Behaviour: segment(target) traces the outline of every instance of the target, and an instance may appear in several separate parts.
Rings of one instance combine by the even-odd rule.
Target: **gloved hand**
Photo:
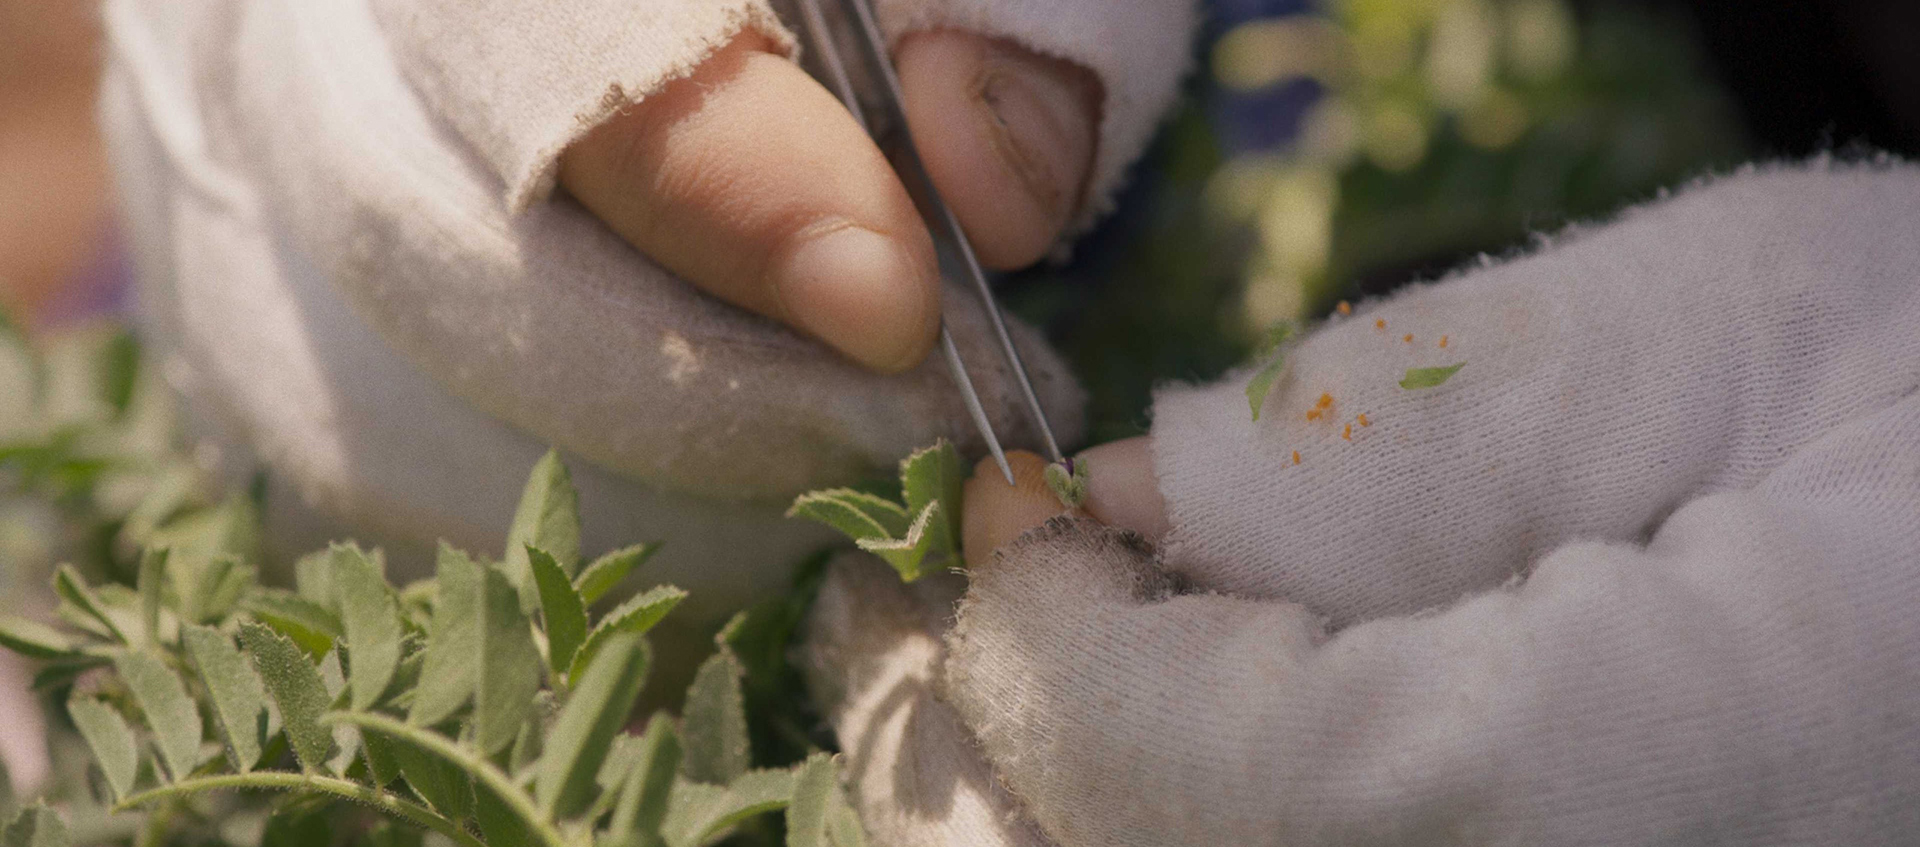
[[[1298,345],[1257,422],[1250,420],[1242,372],[1210,387],[1166,389],[1158,398],[1151,444],[1116,445],[1106,467],[1094,456],[1088,512],[1145,532],[1117,529],[1083,515],[1053,518],[974,565],[964,601],[921,618],[955,620],[943,643],[843,610],[851,601],[894,609],[910,599],[873,567],[839,567],[811,625],[813,674],[853,765],[855,796],[877,838],[904,844],[1014,844],[1031,831],[1059,845],[1368,844],[1899,844],[1920,827],[1920,427],[1920,167],[1816,163],[1723,177],[1595,228],[1576,229],[1526,257],[1483,266],[1333,320]],[[975,482],[967,508],[973,544],[992,544],[1058,510],[1038,495]],[[1439,388],[1400,388],[1406,368],[1467,363]],[[948,836],[956,810],[1006,825]]]
[[[440,539],[495,550],[524,472],[550,443],[567,451],[585,496],[588,549],[663,539],[676,551],[654,572],[722,605],[740,602],[823,537],[778,515],[796,493],[864,478],[939,437],[980,444],[941,362],[916,362],[940,313],[949,320],[997,431],[1019,440],[1027,426],[973,293],[933,287],[925,239],[893,177],[839,106],[784,59],[793,42],[767,0],[356,0],[322,3],[225,0],[108,0],[103,113],[140,277],[143,324],[159,364],[182,393],[206,450],[241,479],[268,470],[271,535],[293,547],[347,534],[389,546]],[[1193,25],[1192,1],[887,0],[878,4],[932,168],[992,261],[1023,264],[1097,215],[1175,96]],[[1014,327],[1042,400],[1064,441],[1082,430],[1079,386],[1034,331]],[[897,273],[864,247],[787,274],[782,257],[840,224],[882,233],[910,259]],[[799,326],[803,335],[739,305]]]

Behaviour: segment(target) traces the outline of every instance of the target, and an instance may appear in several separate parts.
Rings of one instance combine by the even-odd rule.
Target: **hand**
[[[622,237],[671,271],[709,293],[810,334],[871,369],[897,373],[922,360],[938,334],[940,289],[932,242],[909,197],[878,149],[835,97],[774,49],[765,37],[748,30],[704,61],[695,71],[602,125],[566,150],[560,159],[559,183]],[[1090,71],[984,36],[945,30],[912,34],[900,44],[896,60],[911,128],[933,180],[962,223],[985,265],[999,269],[1019,268],[1040,258],[1076,216],[1085,196],[1095,151],[1101,88]]]
[[[1250,419],[1242,378],[1157,393],[1151,451],[1123,444],[1092,460],[1087,513],[1138,532],[1061,511],[1032,480],[1042,463],[1023,456],[1016,490],[978,474],[967,490],[968,587],[957,608],[887,585],[885,569],[837,567],[811,628],[817,676],[867,660],[824,698],[855,770],[855,797],[877,835],[904,843],[1021,844],[1027,831],[1058,845],[1435,844],[1903,843],[1915,827],[1920,760],[1915,561],[1920,561],[1920,358],[1920,247],[1890,234],[1914,218],[1920,170],[1819,165],[1719,181],[1532,255],[1414,290],[1304,337],[1260,419]],[[1472,363],[1441,389],[1403,390],[1391,377],[1444,351]],[[895,608],[923,603],[912,638],[874,628],[845,608]],[[908,813],[888,809],[879,787],[910,791]]]

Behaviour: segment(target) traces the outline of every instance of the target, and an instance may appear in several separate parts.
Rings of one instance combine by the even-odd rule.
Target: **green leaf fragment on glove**
[[[1067,509],[1077,509],[1086,500],[1089,469],[1088,464],[1084,459],[1070,458],[1058,463],[1051,463],[1046,467],[1043,476],[1049,488]]]
[[[1270,361],[1253,376],[1245,390],[1253,420],[1257,421],[1265,401],[1285,367],[1286,359],[1283,347],[1300,331],[1300,323],[1290,320],[1279,322],[1269,328],[1252,359],[1257,360],[1271,357]]]
[[[1399,384],[1403,389],[1420,389],[1440,386],[1445,383],[1464,366],[1465,361],[1448,366],[1425,368],[1408,369]]]

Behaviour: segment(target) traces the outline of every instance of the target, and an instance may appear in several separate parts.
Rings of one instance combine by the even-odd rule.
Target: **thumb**
[[[1040,259],[1081,211],[1096,151],[1103,89],[1089,70],[1067,61],[1040,56],[1009,42],[951,29],[910,34],[899,45],[897,60],[907,118],[919,152],[936,187],[960,221],[983,264],[1000,270],[1021,267]]]

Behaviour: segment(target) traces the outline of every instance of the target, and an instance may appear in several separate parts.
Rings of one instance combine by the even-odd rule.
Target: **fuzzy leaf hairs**
[[[1089,464],[1085,459],[1069,457],[1060,462],[1048,464],[1044,472],[1044,479],[1049,488],[1067,509],[1075,509],[1084,503],[1087,496],[1087,486],[1089,471]]]
[[[300,560],[296,590],[259,586],[253,557],[230,525],[190,512],[161,526],[176,545],[141,557],[137,588],[91,582],[75,567],[55,573],[60,629],[0,614],[0,646],[45,664],[43,687],[61,689],[74,727],[92,760],[81,784],[56,791],[75,830],[43,805],[0,815],[0,847],[67,847],[140,833],[137,842],[235,847],[340,842],[419,846],[428,831],[459,847],[694,847],[712,843],[864,847],[865,838],[840,786],[839,763],[804,738],[783,758],[759,755],[748,686],[767,686],[765,655],[784,656],[783,610],[742,612],[724,631],[687,692],[682,716],[655,715],[642,734],[628,731],[653,661],[647,634],[686,594],[660,585],[595,618],[588,606],[640,564],[651,547],[626,547],[579,569],[577,495],[555,454],[536,466],[510,533],[520,554],[494,561],[442,544],[436,576],[398,589],[387,580],[382,552],[341,543]],[[949,448],[917,454],[902,469],[924,552],[955,545],[942,511],[958,496],[959,461]],[[516,574],[534,591],[528,610]],[[785,810],[786,828],[763,816]],[[234,598],[208,601],[230,585]]]
[[[959,562],[961,491],[966,477],[966,466],[953,445],[943,439],[931,446],[914,453],[900,463],[900,480],[904,504],[848,487],[801,494],[787,513],[788,517],[801,517],[825,523],[853,539],[859,548],[879,556],[897,570],[904,581],[915,581],[933,568]]]

